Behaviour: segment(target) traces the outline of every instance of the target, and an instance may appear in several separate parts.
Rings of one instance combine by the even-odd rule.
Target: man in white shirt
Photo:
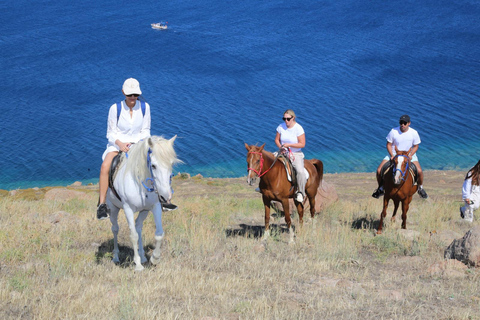
[[[379,187],[373,192],[372,197],[377,198],[384,194],[383,185],[383,178],[381,174],[382,168],[387,161],[392,160],[396,156],[395,147],[400,151],[410,151],[408,156],[416,167],[418,176],[417,180],[418,190],[418,194],[425,199],[429,197],[423,188],[423,172],[419,163],[416,153],[421,142],[418,132],[414,129],[409,127],[411,123],[409,115],[401,115],[399,122],[399,127],[393,128],[386,137],[387,141],[386,147],[389,155],[384,158],[377,169],[376,176]]]

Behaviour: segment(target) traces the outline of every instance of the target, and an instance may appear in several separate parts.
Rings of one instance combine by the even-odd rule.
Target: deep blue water
[[[106,119],[109,106],[122,99],[121,86],[126,78],[133,77],[139,80],[145,97],[152,107],[152,134],[170,137],[177,134],[176,151],[185,164],[176,167],[176,171],[215,177],[238,177],[246,175],[244,142],[251,144],[265,144],[268,150],[274,151],[275,129],[287,107],[296,111],[298,121],[306,131],[307,146],[304,150],[307,158],[316,157],[323,160],[326,172],[372,172],[385,154],[385,138],[389,130],[397,125],[399,116],[407,112],[412,118],[412,127],[418,130],[422,141],[418,154],[423,168],[464,170],[478,161],[479,155],[480,5],[479,1],[383,1],[367,0],[329,1],[307,0],[271,1],[91,1],[18,1],[0,2],[3,14],[0,26],[0,66],[2,95],[0,139],[3,147],[0,163],[0,189],[69,184],[75,181],[96,182],[106,141]],[[169,30],[164,31],[150,29],[150,22],[168,21]]]

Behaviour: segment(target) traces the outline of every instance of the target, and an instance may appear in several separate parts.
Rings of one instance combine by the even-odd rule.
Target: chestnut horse
[[[412,197],[417,191],[418,186],[414,183],[413,173],[410,172],[411,166],[410,158],[408,156],[409,151],[399,151],[395,146],[396,155],[393,160],[393,164],[390,169],[386,171],[386,174],[390,174],[390,170],[392,170],[392,178],[386,178],[384,184],[384,190],[385,192],[383,202],[383,208],[377,233],[381,235],[383,226],[383,219],[385,218],[389,200],[392,199],[394,203],[394,209],[392,217],[392,221],[395,221],[395,217],[400,201],[402,204],[402,229],[406,229],[407,214]]]
[[[264,150],[265,143],[261,147],[245,144],[247,151],[247,160],[248,170],[247,183],[251,186],[258,176],[260,180],[259,186],[262,196],[265,209],[265,228],[264,239],[266,240],[270,234],[269,226],[271,201],[274,200],[282,203],[285,215],[285,219],[290,235],[290,242],[293,242],[294,236],[293,230],[291,226],[291,219],[289,202],[289,198],[293,198],[298,211],[300,224],[303,224],[303,215],[304,211],[303,204],[296,201],[294,197],[295,192],[295,188],[290,181],[288,181],[286,170],[284,164],[275,157],[273,153]],[[323,178],[323,164],[320,160],[314,159],[304,161],[304,165],[309,174],[305,189],[306,195],[309,199],[311,216],[313,218],[315,214],[315,197],[319,186]]]

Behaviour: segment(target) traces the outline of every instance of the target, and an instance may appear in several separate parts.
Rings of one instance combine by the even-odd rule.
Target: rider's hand
[[[120,142],[116,144],[119,146],[120,151],[127,152],[129,151],[131,145],[130,143],[126,143]]]

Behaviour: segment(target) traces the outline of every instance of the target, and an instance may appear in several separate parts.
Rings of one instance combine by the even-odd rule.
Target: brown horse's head
[[[262,152],[264,148],[265,144],[259,147],[257,146],[249,145],[245,142],[245,146],[248,152],[247,155],[247,182],[250,186],[255,182],[257,177],[260,176],[263,169],[263,159]]]
[[[395,145],[395,149],[396,155],[394,158],[394,162],[393,175],[394,183],[395,185],[399,185],[404,181],[405,181],[408,175],[408,172],[410,164],[410,159],[408,155],[410,151],[411,150],[405,151],[399,151]]]

